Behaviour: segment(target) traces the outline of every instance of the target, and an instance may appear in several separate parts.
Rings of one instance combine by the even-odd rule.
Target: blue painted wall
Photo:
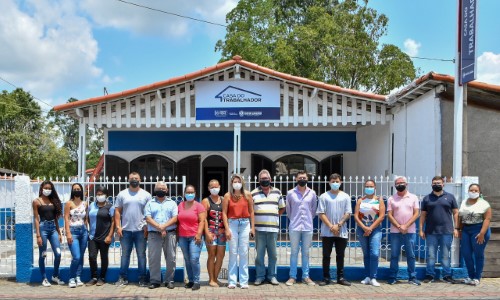
[[[108,131],[108,151],[233,151],[233,131]],[[241,135],[241,151],[356,151],[357,147],[355,131],[283,131],[273,131],[269,128],[269,131],[243,131]]]

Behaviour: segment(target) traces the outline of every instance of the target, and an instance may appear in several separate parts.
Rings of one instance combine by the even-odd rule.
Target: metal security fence
[[[33,197],[34,200],[38,196],[40,185],[45,180],[51,180],[60,198],[64,205],[70,198],[71,188],[74,183],[81,183],[86,192],[86,201],[91,202],[95,200],[95,191],[97,187],[102,186],[108,190],[108,201],[114,204],[116,197],[120,191],[128,187],[128,180],[126,177],[122,178],[116,178],[97,178],[93,179],[87,178],[86,182],[81,182],[66,178],[39,178],[31,182]],[[184,177],[143,178],[140,187],[148,191],[152,192],[157,181],[164,181],[167,185],[169,192],[167,196],[178,203],[184,198],[182,196],[186,183],[185,175]],[[120,266],[121,249],[119,238],[115,233],[114,239],[109,250],[109,262],[110,266]],[[61,266],[69,266],[71,262],[71,255],[64,233],[64,221],[61,217],[59,220],[60,229],[63,234],[63,240],[61,246]],[[46,253],[46,265],[53,265],[53,253],[49,242]],[[33,235],[34,241],[33,258],[34,256],[34,264],[37,264],[39,255],[38,246],[36,242],[35,235]],[[137,267],[137,259],[135,251],[132,251],[130,263],[130,267]],[[183,260],[177,258],[177,266],[183,266]],[[182,253],[178,247],[177,252],[177,257],[182,259]],[[88,265],[88,251],[86,251],[84,262]]]
[[[0,277],[4,277],[14,276],[16,271],[16,255],[15,232],[15,192],[14,194],[15,186],[14,179],[15,175],[13,174],[0,176]]]
[[[383,199],[387,207],[387,199],[396,192],[394,186],[394,178],[387,176],[370,177],[358,176],[350,177],[343,177],[341,189],[351,196],[351,202],[353,215],[357,199],[363,196],[364,186],[365,181],[372,178],[376,183],[376,195]],[[357,225],[352,214],[348,225],[349,239],[347,248],[345,254],[345,265],[363,265],[363,254],[355,233]],[[278,265],[282,265],[286,266],[290,265],[290,258],[291,250],[288,235],[288,219],[285,212],[280,219],[280,231],[278,237]],[[310,250],[310,266],[322,266],[322,243],[320,235],[321,222],[317,215],[314,220],[314,227],[312,247]],[[383,235],[380,248],[380,266],[387,266],[390,262],[391,249],[390,238],[390,224],[387,215],[382,224],[382,233]],[[408,190],[419,198],[420,202],[428,194],[432,191],[430,178],[416,177],[407,178],[408,182]],[[318,197],[323,193],[330,190],[329,181],[328,177],[313,177],[309,178],[308,186],[316,192]],[[295,187],[297,183],[294,177],[274,177],[271,184],[281,190],[283,196],[285,199],[287,191]],[[417,243],[414,250],[416,254],[418,264],[425,264],[425,258],[427,257],[425,241],[417,237]],[[245,177],[246,188],[251,191],[259,185],[257,177]],[[256,249],[250,251],[249,263],[254,265],[256,254]],[[400,260],[403,264],[407,262],[403,246],[400,253]],[[445,189],[452,188],[453,184],[447,181]],[[456,247],[453,244],[452,254]],[[418,219],[417,221],[417,236],[418,234]],[[251,242],[251,248],[255,244]]]

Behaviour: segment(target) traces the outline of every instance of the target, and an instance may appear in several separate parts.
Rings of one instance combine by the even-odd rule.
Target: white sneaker
[[[471,278],[466,278],[464,279],[463,279],[462,283],[467,284],[468,284],[468,285],[472,283],[472,282]]]
[[[376,287],[380,287],[380,282],[379,284],[375,278],[374,278],[372,279],[371,279],[370,283],[371,285]]]
[[[470,285],[477,286],[481,283],[480,282],[478,279],[473,279],[470,284]]]
[[[76,282],[77,286],[82,286],[85,284],[81,281],[80,277],[76,277]]]
[[[71,288],[76,288],[77,285],[75,279],[73,278],[72,277],[69,281],[68,286]]]
[[[42,285],[45,287],[50,287],[51,285],[52,284],[48,281],[49,280],[45,278],[42,282]]]
[[[365,278],[365,279],[360,282],[365,285],[369,285],[370,284],[370,280],[372,280],[368,277]]]
[[[52,276],[51,279],[51,281],[59,285],[63,285],[66,283],[63,281],[58,277]]]

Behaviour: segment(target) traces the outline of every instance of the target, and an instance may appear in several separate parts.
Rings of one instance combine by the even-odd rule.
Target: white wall
[[[357,128],[357,171],[354,175],[375,177],[373,176],[388,176],[390,171],[390,147],[391,143],[390,134],[390,126],[388,123],[384,125],[368,125]]]
[[[439,100],[435,96],[434,89],[405,105],[401,105],[396,111],[394,115],[393,129],[394,135],[394,174],[412,176],[432,177],[436,175],[440,175],[441,169],[441,122]]]

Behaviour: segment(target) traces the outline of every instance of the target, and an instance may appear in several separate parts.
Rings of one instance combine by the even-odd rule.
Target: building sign
[[[209,81],[195,81],[196,121],[239,121],[243,122],[250,121],[264,122],[280,120],[280,83],[277,81],[223,81],[219,82]]]
[[[460,63],[459,82],[461,85],[476,79],[477,68],[476,65],[476,30],[477,0],[460,0],[460,35],[459,39],[460,43]]]

